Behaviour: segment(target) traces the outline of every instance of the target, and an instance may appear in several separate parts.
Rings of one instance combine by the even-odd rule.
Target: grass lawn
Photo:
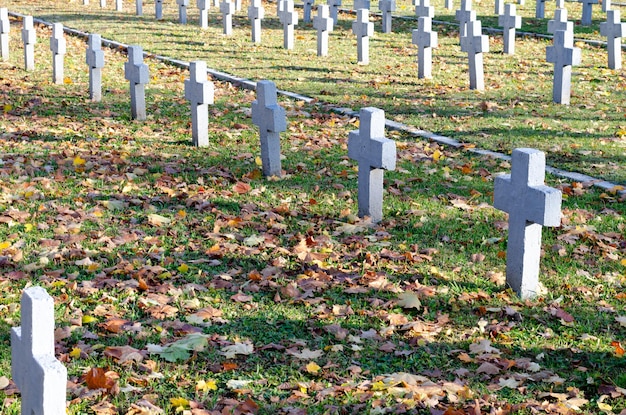
[[[540,278],[545,288],[537,299],[521,301],[504,286],[507,215],[492,208],[494,175],[511,170],[508,162],[445,147],[391,132],[398,145],[398,169],[385,173],[384,221],[375,226],[356,218],[356,164],[347,158],[347,132],[358,128],[358,119],[333,114],[326,105],[280,99],[288,114],[288,131],[282,134],[283,178],[269,180],[260,175],[258,135],[249,115],[254,93],[216,82],[216,104],[210,107],[210,146],[192,148],[188,104],[182,96],[187,72],[147,58],[152,77],[146,91],[148,120],[131,121],[123,52],[106,49],[105,92],[101,104],[88,101],[83,40],[69,37],[64,85],[52,85],[46,28],[39,28],[35,72],[23,71],[18,29],[12,31],[10,62],[0,63],[0,284],[4,293],[0,302],[0,380],[3,415],[19,414],[19,395],[10,379],[9,328],[19,325],[19,300],[23,287],[42,284],[56,300],[56,356],[69,368],[68,414],[261,414],[312,414],[621,413],[626,407],[625,343],[626,211],[623,195],[549,177],[546,182],[564,193],[562,226],[545,229]],[[497,88],[478,94],[460,85],[443,87],[432,80],[424,87],[450,91],[446,99],[433,94],[433,103],[475,102],[475,108],[457,106],[455,134],[458,138],[502,109],[474,114]],[[514,114],[535,105],[561,115],[561,124],[575,125],[579,112],[595,119],[605,102],[581,94],[571,107],[557,107],[537,92],[537,102],[524,98],[510,108]],[[237,43],[246,59],[215,53],[216,58],[249,72],[289,54],[276,45],[265,58],[253,58],[242,32],[240,40],[207,35],[201,42]],[[608,126],[595,145],[618,149],[624,110],[615,105],[598,124]],[[381,94],[373,98],[394,117],[436,122],[443,117],[392,110],[406,97]],[[573,148],[565,134],[545,141],[571,157],[597,158]],[[169,31],[192,31],[192,27],[160,22],[174,57],[183,46]],[[375,70],[344,62],[346,79]],[[280,70],[280,87],[312,84],[290,79],[292,72]],[[330,96],[358,82],[326,84]],[[618,78],[624,74],[593,68],[593,76]],[[314,65],[314,54],[301,52],[299,65]],[[617,100],[623,90],[606,87],[607,100]],[[360,108],[359,99],[351,93],[343,103]],[[617,156],[603,155],[596,163],[617,163]],[[526,131],[544,120],[526,117]],[[106,24],[83,15],[85,24]],[[539,50],[546,46],[538,40],[527,40]],[[413,51],[407,46],[404,58],[412,61]],[[527,59],[527,66],[544,65]]]
[[[209,67],[254,80],[271,79],[281,89],[297,92],[331,104],[358,109],[364,106],[374,106],[384,109],[389,117],[417,128],[448,136],[478,147],[506,153],[517,147],[535,147],[547,152],[548,164],[625,185],[626,75],[624,70],[607,70],[607,54],[604,48],[576,42],[582,50],[582,65],[574,67],[571,106],[552,104],[552,65],[545,60],[545,52],[552,40],[533,37],[517,39],[516,56],[504,55],[501,33],[490,35],[490,52],[485,54],[485,92],[470,91],[466,55],[460,51],[457,25],[435,23],[433,27],[439,34],[439,47],[433,52],[433,79],[417,80],[416,47],[411,42],[411,31],[418,26],[413,19],[394,19],[393,34],[380,34],[380,18],[373,18],[377,32],[370,42],[370,65],[356,65],[356,40],[350,30],[354,15],[342,13],[337,27],[330,37],[328,58],[316,57],[316,32],[310,23],[300,23],[296,29],[295,49],[283,50],[282,26],[276,17],[274,4],[267,4],[261,44],[251,44],[246,5],[234,16],[233,36],[222,36],[222,18],[215,7],[210,10],[209,29],[202,31],[197,25],[198,11],[194,4],[189,7],[187,26],[178,24],[177,6],[173,1],[164,3],[164,20],[156,22],[152,2],[144,4],[144,17],[135,16],[134,2],[125,1],[125,12],[116,12],[112,0],[104,10],[94,1],[87,7],[79,1],[44,1],[10,0],[3,5],[15,11],[33,14],[51,22],[62,22],[71,27],[129,44],[140,44],[147,51],[184,60],[206,60]],[[575,39],[603,40],[599,34],[599,23],[605,16],[598,5],[594,6],[593,25],[587,28],[580,25],[580,4],[567,2],[569,16],[575,23]],[[546,19],[534,19],[534,1],[518,7],[518,13],[524,17],[522,31],[546,34],[547,21],[554,15],[554,3],[546,4]],[[491,2],[484,1],[473,4],[485,29],[498,26]],[[443,9],[443,1],[435,1],[435,20],[454,21],[454,11]],[[405,0],[398,3],[399,14],[411,14],[413,7]],[[376,1],[371,8],[377,10]]]

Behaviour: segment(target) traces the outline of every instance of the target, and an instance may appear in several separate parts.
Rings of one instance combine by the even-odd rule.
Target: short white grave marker
[[[105,8],[106,6],[106,0],[100,0],[100,6],[101,8]]]
[[[504,0],[495,0],[494,9],[494,13],[498,16],[502,15],[504,12]]]
[[[358,162],[358,217],[369,216],[373,223],[381,222],[383,215],[383,180],[384,170],[395,170],[396,162],[396,142],[385,137],[385,115],[383,110],[371,107],[361,109],[359,114],[360,122],[359,129],[349,133],[348,146],[348,156]]]
[[[434,11],[434,6],[431,6],[430,1],[431,0],[420,0],[422,1],[416,3],[415,8],[415,13],[416,17],[428,17],[432,19],[434,17],[435,9]]]
[[[209,145],[208,136],[208,105],[214,103],[214,84],[207,79],[207,66],[205,61],[192,61],[189,66],[190,78],[184,81],[185,98],[190,101],[192,117],[192,141],[194,146],[199,147],[205,147]]]
[[[476,20],[476,12],[472,8],[472,0],[461,0],[461,8],[455,12],[455,17],[458,22],[459,20],[459,31],[461,42],[463,41],[463,38],[467,36],[467,32],[468,22]]]
[[[284,9],[280,17],[280,20],[283,25],[284,39],[284,48],[290,50],[294,48],[294,28],[298,21],[298,13],[294,9],[294,4],[293,0],[287,0],[283,2],[284,6]]]
[[[275,84],[270,81],[264,80],[257,82],[256,88],[257,98],[252,104],[252,117],[253,123],[259,127],[260,133],[260,141],[262,166],[263,176],[282,176],[280,153],[280,132],[285,131],[287,127],[286,120],[286,112],[277,102],[277,93]]]
[[[611,0],[603,0],[602,5],[602,11],[606,13],[606,12],[612,8],[611,5]]]
[[[366,9],[370,10],[371,6],[371,4],[370,0],[354,0],[353,5],[354,12],[355,11],[359,9]]]
[[[104,66],[104,53],[101,49],[101,36],[98,34],[90,34],[88,38],[86,56],[86,63],[89,68],[89,89],[90,99],[97,102],[102,100],[102,69]]]
[[[454,6],[453,0],[445,0],[445,8],[448,10],[453,10]]]
[[[36,42],[36,32],[34,28],[33,17],[31,16],[25,16],[23,19],[23,28],[21,33],[24,46],[24,54],[25,70],[30,71],[35,69],[34,56],[34,46]]]
[[[608,68],[613,69],[621,69],[622,65],[621,52],[621,38],[626,36],[626,23],[622,23],[620,20],[620,10],[607,10],[607,21],[600,24],[600,33],[607,38],[608,64]]]
[[[187,22],[187,8],[189,5],[189,0],[176,0],[177,5],[178,3],[179,13],[179,23],[184,24],[188,23]]]
[[[317,31],[317,56],[327,56],[328,54],[329,33],[333,31],[333,20],[330,16],[329,7],[328,5],[319,5],[317,10],[318,14],[313,20],[313,26]]]
[[[88,4],[89,6],[89,0],[83,0],[83,5],[87,6]]]
[[[379,8],[382,14],[382,33],[392,33],[392,12],[396,11],[396,0],[379,0]]]
[[[327,0],[327,3],[330,9],[330,16],[333,20],[335,26],[337,25],[338,19],[338,10],[339,8],[342,4],[342,0]]]
[[[484,80],[483,53],[490,51],[489,50],[489,40],[487,35],[482,35],[482,27],[480,21],[475,20],[468,22],[467,35],[461,43],[461,50],[468,53],[469,63],[470,89],[475,90],[484,90]]]
[[[264,8],[261,0],[251,0],[250,6],[248,8],[248,17],[251,22],[251,37],[253,43],[261,43],[261,32],[262,28],[261,23],[264,16]]]
[[[590,26],[592,23],[592,8],[593,4],[598,4],[598,0],[579,0],[582,4],[582,9],[581,24],[585,26]]]
[[[155,0],[155,17],[157,20],[161,20],[163,17],[163,0]]]
[[[220,3],[220,12],[222,13],[223,27],[223,34],[228,35],[232,35],[232,21],[233,15],[235,11],[235,6],[233,2],[229,0],[225,0]]]
[[[553,20],[549,20],[547,26],[547,32],[553,34],[560,30],[571,32],[573,32],[573,22],[567,20],[568,14],[567,9],[563,8],[556,8],[555,11],[555,15]]]
[[[125,64],[125,78],[130,82],[131,114],[132,119],[142,120],[146,120],[145,90],[145,86],[149,81],[149,70],[147,65],[143,63],[143,52],[141,47],[136,45],[130,45],[128,48],[128,60]]]
[[[31,415],[66,415],[66,407],[67,369],[55,358],[54,349],[54,301],[42,287],[29,287],[24,292],[21,299],[21,327],[11,328],[11,370],[13,379],[21,393],[21,413]]]
[[[511,161],[511,174],[501,175],[495,178],[494,195],[494,207],[508,213],[509,233],[507,246],[506,283],[523,299],[530,298],[537,295],[540,258],[541,254],[541,238],[542,226],[559,226],[561,214],[561,191],[544,185],[545,173],[545,154],[537,149],[521,148],[513,151]]]
[[[521,28],[522,18],[516,15],[516,4],[506,4],[504,13],[498,17],[498,24],[503,27],[503,33],[504,53],[512,55],[515,53],[515,33],[517,28]]]
[[[570,103],[572,66],[580,65],[581,59],[581,49],[573,46],[573,32],[558,30],[554,35],[553,46],[546,47],[546,60],[554,64],[553,97],[553,102],[567,105]]]
[[[116,0],[116,11],[120,12],[123,11],[123,0]]]
[[[208,11],[210,7],[210,0],[196,0],[196,4],[199,10],[199,24],[201,29],[207,29],[208,27]]]
[[[10,22],[8,16],[8,8],[0,8],[0,56],[3,61],[7,61],[9,58],[9,44]]]
[[[64,80],[64,56],[66,52],[66,41],[64,37],[63,26],[61,23],[54,23],[52,26],[52,34],[50,40],[50,50],[52,51],[53,65],[53,83],[58,84],[62,84]]]
[[[137,0],[135,1],[136,5],[136,15],[138,16],[142,16],[143,14],[143,0]]]
[[[304,0],[303,9],[303,20],[306,24],[307,23],[311,22],[311,15],[312,7],[315,1],[316,0]]]
[[[535,17],[539,19],[543,19],[545,16],[545,0],[536,0],[536,10]]]
[[[357,12],[357,16],[356,21],[353,22],[352,27],[352,31],[357,37],[357,60],[359,64],[369,64],[369,37],[373,35],[374,31],[374,24],[369,21],[369,11],[366,9],[359,9]]]
[[[432,31],[432,18],[423,16],[418,18],[418,29],[412,31],[412,43],[418,46],[418,56],[417,60],[418,64],[418,78],[432,78],[432,48],[437,47],[438,45],[438,33]]]

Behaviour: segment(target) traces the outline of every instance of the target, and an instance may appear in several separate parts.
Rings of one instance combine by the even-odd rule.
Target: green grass
[[[626,82],[624,71],[606,70],[606,49],[577,42],[582,49],[582,64],[574,69],[571,106],[552,104],[552,66],[545,61],[545,49],[552,41],[538,38],[517,38],[516,56],[503,55],[501,34],[490,34],[490,53],[485,54],[485,92],[469,91],[465,54],[460,53],[457,26],[436,24],[440,45],[433,53],[433,80],[419,80],[416,76],[416,49],[411,43],[411,31],[417,27],[414,19],[395,19],[392,34],[377,33],[370,41],[370,65],[356,65],[356,42],[351,32],[352,14],[341,14],[339,25],[331,36],[329,57],[316,57],[316,35],[311,24],[300,23],[296,29],[296,49],[289,51],[282,48],[282,31],[272,4],[266,4],[262,44],[256,46],[250,42],[249,24],[244,10],[235,16],[233,37],[222,36],[221,16],[211,8],[209,29],[202,31],[197,26],[197,8],[189,7],[189,25],[179,25],[176,4],[165,5],[164,20],[154,20],[152,5],[144,4],[144,17],[134,16],[134,4],[127,4],[123,13],[94,4],[86,7],[81,4],[49,1],[36,3],[14,0],[6,4],[10,9],[39,16],[49,21],[59,21],[69,26],[129,44],[140,44],[149,52],[185,60],[206,60],[211,68],[254,80],[271,79],[281,88],[310,96],[322,102],[358,109],[365,106],[384,108],[388,117],[414,127],[444,135],[475,146],[509,154],[515,147],[533,147],[546,151],[549,164],[566,170],[579,172],[624,185],[624,132],[626,128],[624,109]],[[603,40],[599,35],[599,23],[604,18],[599,6],[594,7],[593,25],[585,28],[579,24],[580,4],[567,2],[570,19],[576,22],[575,31],[577,39]],[[545,34],[548,19],[553,17],[553,3],[546,4],[546,19],[534,19],[534,1],[517,7],[524,20],[523,31]],[[473,5],[485,28],[498,27],[491,2],[483,1]],[[434,3],[437,20],[454,22],[454,11],[447,11],[439,1]],[[406,1],[398,3],[398,14],[412,15],[412,6]],[[381,23],[374,17],[377,29]]]
[[[536,299],[521,301],[505,287],[506,215],[491,208],[494,175],[511,170],[508,162],[445,147],[396,132],[387,133],[398,143],[398,170],[385,173],[385,220],[374,227],[356,218],[356,166],[347,156],[347,132],[358,128],[358,120],[330,113],[325,105],[279,100],[289,113],[289,131],[282,136],[284,178],[269,181],[258,174],[258,135],[248,113],[255,94],[217,81],[215,105],[211,106],[210,145],[206,148],[192,148],[187,104],[182,98],[185,72],[148,59],[153,76],[147,88],[148,121],[130,121],[123,53],[107,50],[107,89],[102,103],[88,102],[82,40],[68,37],[67,74],[71,83],[51,85],[45,41],[38,44],[36,72],[24,73],[18,52],[0,66],[2,114],[0,120],[0,285],[4,294],[0,304],[0,376],[10,377],[9,328],[19,324],[19,296],[26,285],[42,285],[53,295],[59,336],[55,350],[69,372],[68,414],[130,413],[147,400],[170,414],[177,411],[171,399],[184,398],[200,413],[430,413],[429,404],[434,411],[536,413],[563,413],[578,405],[583,413],[618,413],[626,407],[623,357],[614,342],[624,343],[623,309],[626,274],[626,222],[623,196],[548,176],[546,183],[564,190],[562,227],[544,230],[541,281],[547,290]],[[207,345],[174,363],[148,350],[182,340],[195,331],[204,334]],[[84,374],[97,367],[117,376],[114,387],[100,391],[90,389]],[[143,361],[122,363],[104,353],[116,346],[132,346],[143,355]],[[12,385],[0,391],[4,414],[19,414],[19,398]],[[221,351],[238,343],[252,343],[254,352],[228,358]],[[414,294],[421,304],[419,308],[401,307],[401,292]],[[192,315],[210,306],[222,313],[198,322]],[[483,353],[475,347],[487,339],[497,351]],[[156,226],[151,213],[170,220]],[[215,382],[215,389],[202,390],[200,382]],[[239,182],[250,185],[249,191],[237,192]],[[575,110],[553,107],[565,115]],[[40,28],[40,40],[50,32]],[[116,327],[113,318],[128,323]]]

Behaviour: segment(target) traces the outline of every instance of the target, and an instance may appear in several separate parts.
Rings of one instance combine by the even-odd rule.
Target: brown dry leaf
[[[105,389],[109,391],[116,385],[116,381],[119,377],[116,372],[111,371],[101,368],[91,368],[85,375],[85,383],[89,389]]]
[[[115,317],[109,319],[105,322],[99,325],[107,331],[114,333],[118,333],[122,330],[125,325],[129,325],[130,321],[123,319]]]
[[[157,214],[149,214],[147,215],[148,219],[148,222],[154,226],[159,227],[170,223],[171,219],[168,218]]]
[[[488,362],[484,362],[476,371],[476,373],[484,373],[490,375],[495,375],[499,373],[501,369],[497,366],[493,364]]]
[[[178,314],[179,310],[175,307],[166,304],[164,305],[159,305],[150,307],[145,311],[153,317],[157,319],[161,319],[172,318]]]
[[[499,354],[500,352],[498,349],[491,346],[491,340],[484,339],[477,343],[470,344],[469,349],[471,353],[476,354],[490,353]]]
[[[193,314],[203,319],[209,319],[217,317],[221,317],[223,314],[222,310],[217,309],[211,306],[207,306],[207,307],[201,309],[197,311]]]
[[[232,300],[238,302],[249,302],[253,300],[253,296],[244,294],[242,292],[238,292],[238,293],[230,297],[231,299]]]
[[[141,362],[144,357],[139,350],[134,348],[130,346],[110,346],[105,348],[103,355],[112,358],[120,363],[123,363],[131,361],[137,362]]]
[[[413,292],[408,291],[398,294],[398,306],[405,308],[414,308],[419,310],[421,307],[421,302],[417,294]]]
[[[251,189],[251,187],[248,183],[242,182],[237,182],[237,183],[233,185],[232,190],[237,193],[240,194],[244,194],[248,193]]]
[[[299,352],[295,350],[289,350],[291,349],[286,350],[287,353],[299,359],[306,360],[311,360],[316,359],[322,356],[324,351],[320,350],[316,350],[312,351],[310,349],[306,348]]]
[[[90,407],[91,411],[92,409],[96,415],[115,415],[118,413],[117,409],[114,405],[109,402],[105,401],[103,401],[99,403]]]
[[[130,409],[126,415],[155,415],[164,413],[163,409],[155,405],[146,399],[142,399],[131,405]]]
[[[551,315],[556,317],[560,319],[564,322],[566,323],[570,323],[574,321],[574,317],[570,314],[560,308],[555,306],[550,306],[547,310]]]

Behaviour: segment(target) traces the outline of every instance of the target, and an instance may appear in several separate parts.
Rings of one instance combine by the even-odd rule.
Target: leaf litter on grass
[[[562,228],[546,231],[541,276],[549,291],[537,300],[519,302],[494,275],[503,273],[506,217],[490,208],[493,175],[511,169],[509,164],[486,157],[477,157],[392,133],[399,144],[399,170],[386,176],[385,220],[376,226],[355,217],[356,169],[346,156],[347,132],[355,128],[354,119],[330,114],[318,107],[280,101],[291,110],[289,140],[283,140],[285,178],[271,182],[258,176],[256,135],[246,110],[254,95],[218,82],[209,149],[191,149],[187,110],[181,101],[184,72],[150,61],[160,76],[151,80],[152,114],[145,123],[129,121],[126,93],[113,94],[103,106],[85,102],[85,79],[58,87],[49,85],[48,73],[16,74],[8,66],[12,85],[1,93],[15,108],[1,116],[0,227],[4,323],[17,326],[21,288],[32,283],[44,285],[57,300],[56,352],[70,372],[69,413],[130,413],[190,411],[194,413],[325,413],[329,411],[384,413],[418,412],[447,413],[487,412],[596,413],[624,406],[623,341],[624,224],[623,205],[584,185],[550,180],[550,184],[567,189]],[[6,414],[19,413],[14,387],[4,388]],[[126,87],[121,71],[116,69],[111,88],[122,92]],[[121,64],[125,56],[108,50],[107,60]],[[81,53],[75,52],[66,59],[82,61]],[[7,363],[0,373],[10,376]]]

